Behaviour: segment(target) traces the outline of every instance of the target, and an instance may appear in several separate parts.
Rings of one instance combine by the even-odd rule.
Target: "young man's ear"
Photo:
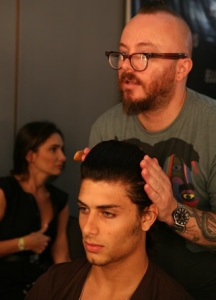
[[[145,208],[145,210],[143,211],[141,224],[143,232],[144,231],[148,231],[153,224],[157,218],[158,214],[158,209],[156,205],[155,204],[151,204],[149,207]]]

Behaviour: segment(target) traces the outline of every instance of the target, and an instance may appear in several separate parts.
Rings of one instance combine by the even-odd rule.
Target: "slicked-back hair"
[[[126,185],[127,193],[132,202],[136,204],[140,213],[143,212],[143,209],[151,204],[151,202],[144,190],[144,181],[141,175],[141,170],[140,163],[143,158],[145,154],[137,145],[123,141],[112,140],[101,142],[91,149],[90,153],[86,156],[85,160],[81,163],[81,179],[90,179],[94,181],[120,182]]]
[[[145,154],[137,145],[124,141],[110,140],[101,142],[92,148],[81,165],[81,180],[88,179],[95,181],[103,181],[116,183],[119,182],[125,185],[128,196],[133,203],[137,205],[137,211],[140,216],[146,207],[150,207],[151,201],[144,190],[144,185],[145,183],[141,175],[141,170],[140,163]],[[152,253],[153,254],[155,250],[154,235],[153,235],[155,223],[146,234],[146,249],[148,254]]]

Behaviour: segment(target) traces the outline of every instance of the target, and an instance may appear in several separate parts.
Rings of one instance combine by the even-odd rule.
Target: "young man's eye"
[[[79,206],[78,208],[80,213],[87,214],[88,212],[88,208],[83,206]]]
[[[107,218],[114,218],[115,216],[116,215],[112,213],[107,211],[103,211],[103,215]]]

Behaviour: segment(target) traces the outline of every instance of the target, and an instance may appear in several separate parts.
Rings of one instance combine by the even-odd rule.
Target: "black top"
[[[45,251],[40,256],[35,254],[31,251],[26,251],[20,252],[0,258],[0,299],[2,299],[3,292],[9,289],[13,289],[13,286],[18,284],[18,282],[22,282],[22,285],[30,284],[49,267],[52,263],[50,252],[50,248],[56,236],[57,228],[57,221],[59,212],[64,208],[68,200],[68,195],[58,188],[51,184],[47,184],[47,188],[50,194],[50,198],[53,206],[54,216],[52,220],[49,224],[48,228],[45,234],[51,237],[51,241]],[[24,236],[41,229],[41,224],[40,213],[35,199],[33,195],[24,191],[13,176],[0,178],[0,187],[3,191],[6,199],[6,209],[4,217],[0,222],[0,240],[2,241]],[[11,299],[7,297],[4,299]]]
[[[82,291],[86,279],[92,265],[85,259],[80,259],[73,262],[57,264],[52,267],[44,274],[39,278],[25,299],[30,300],[78,300]],[[131,300],[189,300],[193,299],[181,286],[151,261],[150,262],[147,271],[131,298]]]

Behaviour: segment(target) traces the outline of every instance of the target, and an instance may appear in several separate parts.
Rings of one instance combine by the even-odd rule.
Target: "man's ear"
[[[144,231],[148,231],[153,224],[157,218],[158,214],[158,209],[156,205],[155,204],[151,204],[149,207],[145,208],[142,214],[141,222],[142,230]]]
[[[181,81],[183,79],[187,77],[192,68],[193,64],[192,60],[190,59],[192,58],[183,58],[185,59],[180,59],[177,64],[177,68],[176,79],[177,81]]]

